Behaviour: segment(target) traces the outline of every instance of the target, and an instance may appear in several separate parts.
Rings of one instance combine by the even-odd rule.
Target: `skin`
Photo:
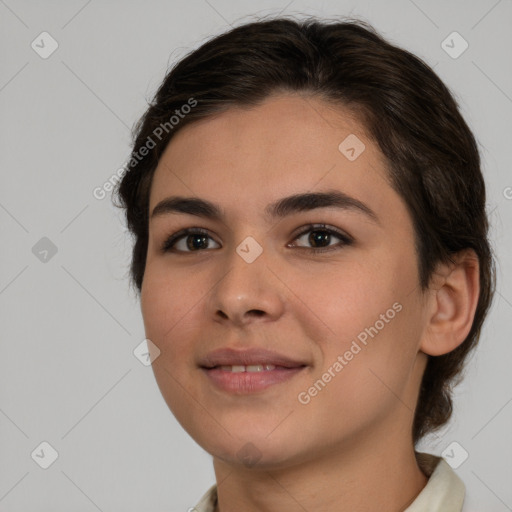
[[[440,265],[426,294],[420,289],[411,218],[402,199],[388,184],[385,158],[354,116],[315,97],[292,94],[273,95],[252,109],[233,108],[219,115],[184,127],[170,141],[155,172],[150,195],[150,212],[163,199],[171,195],[196,196],[221,205],[226,217],[220,222],[185,214],[166,214],[150,220],[147,262],[140,299],[146,335],[162,351],[152,364],[156,379],[169,408],[192,438],[213,456],[221,512],[295,510],[398,512],[408,506],[428,482],[415,460],[411,429],[421,379],[429,356],[451,352],[469,334],[478,296],[478,264],[473,253],[462,253],[456,264]],[[307,363],[308,368],[290,380],[251,395],[228,394],[215,388],[197,365],[198,358],[219,347],[256,347],[267,348]],[[378,215],[378,223],[358,212],[324,207],[271,221],[264,216],[264,206],[286,195],[337,189],[367,204]],[[374,324],[396,302],[403,307],[306,406],[298,401],[298,394],[308,390],[350,347],[358,334]],[[207,228],[211,237],[208,248],[186,252],[162,252],[161,247],[168,236],[182,228]],[[353,244],[345,245],[333,234],[327,244],[336,250],[315,254],[306,249],[316,246],[305,236],[294,236],[300,227],[323,222],[354,238]],[[250,265],[236,253],[236,247],[249,235],[261,245],[263,253]],[[337,147],[350,134],[354,134],[367,146],[357,159],[350,162]],[[250,467],[237,453],[250,441],[260,459]],[[187,251],[185,237],[177,247]]]

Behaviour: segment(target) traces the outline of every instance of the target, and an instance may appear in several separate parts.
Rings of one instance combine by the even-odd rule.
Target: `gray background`
[[[512,4],[511,0],[453,1],[291,1],[261,0],[257,2],[225,0],[157,1],[46,1],[0,0],[0,157],[1,161],[0,216],[1,243],[0,280],[1,356],[0,361],[0,511],[184,511],[193,506],[215,479],[210,456],[191,440],[169,412],[156,385],[151,368],[143,365],[132,353],[145,337],[138,301],[127,285],[131,242],[118,212],[108,198],[96,200],[92,190],[106,182],[125,162],[129,154],[130,128],[142,113],[170,65],[210,37],[259,14],[350,15],[369,21],[386,37],[427,61],[456,95],[464,115],[479,141],[488,188],[488,208],[492,225],[492,239],[498,260],[498,293],[479,346],[468,367],[465,381],[455,388],[455,414],[447,429],[423,442],[422,449],[439,455],[455,440],[470,455],[456,470],[467,486],[469,510],[512,511],[512,388],[511,384],[512,250],[512,184],[510,143],[512,111]],[[45,440],[58,452],[58,459],[47,469],[42,469],[30,455]],[[455,30],[470,44],[457,59],[447,54],[440,44]],[[30,45],[45,30],[60,46],[45,60]],[[39,252],[47,246],[46,236],[58,250],[41,261]]]

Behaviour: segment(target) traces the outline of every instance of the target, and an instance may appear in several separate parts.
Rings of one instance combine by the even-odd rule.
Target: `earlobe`
[[[466,338],[472,326],[480,291],[479,262],[476,253],[471,249],[467,249],[454,255],[452,263],[440,264],[433,279],[428,302],[428,318],[424,336],[419,349],[429,355],[436,356],[446,354],[458,347]]]

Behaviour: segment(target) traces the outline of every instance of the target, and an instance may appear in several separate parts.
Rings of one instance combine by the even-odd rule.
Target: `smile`
[[[209,383],[219,390],[233,394],[242,395],[261,392],[272,386],[288,381],[301,372],[308,366],[305,361],[259,347],[236,349],[232,347],[225,347],[211,352],[198,360],[198,365],[203,373],[207,376]]]

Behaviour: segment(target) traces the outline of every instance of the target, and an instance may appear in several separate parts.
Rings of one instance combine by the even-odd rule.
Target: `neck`
[[[293,466],[276,469],[269,465],[264,469],[230,464],[214,457],[214,467],[217,481],[218,505],[215,512],[272,512],[278,510],[321,510],[327,512],[368,512],[372,511],[391,512],[403,511],[410,505],[425,486],[428,480],[417,463],[412,442],[405,433],[395,429],[391,437],[368,435],[365,440],[353,440],[342,447],[327,447],[325,452]]]

